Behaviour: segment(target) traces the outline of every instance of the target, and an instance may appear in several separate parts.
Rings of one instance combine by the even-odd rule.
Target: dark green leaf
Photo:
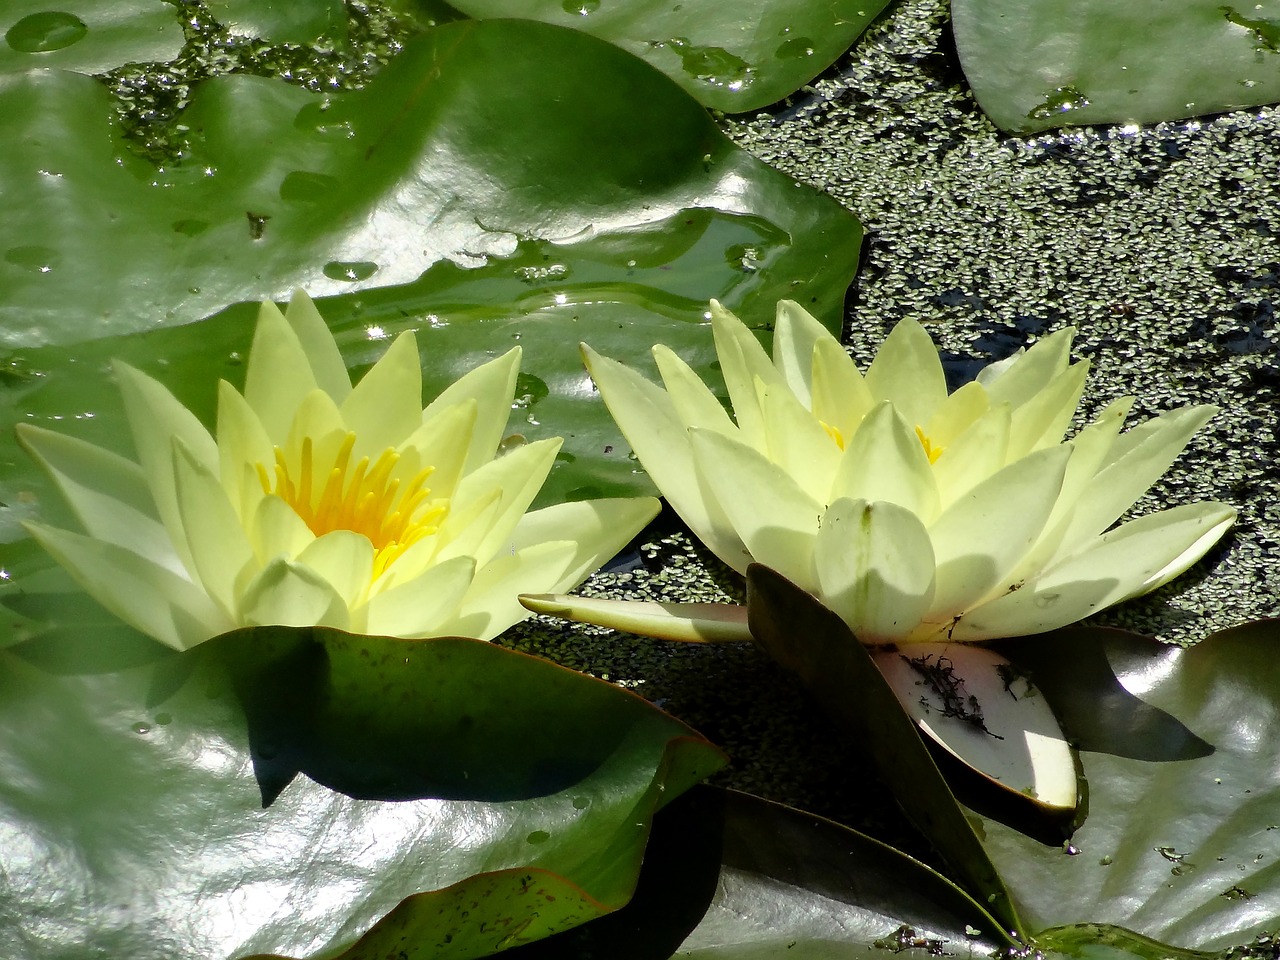
[[[1217,634],[1188,649],[1166,646],[1133,634],[1078,628],[1005,646],[1004,653],[1027,668],[1058,711],[1064,730],[1078,740],[1090,791],[1088,815],[1073,837],[1070,850],[1037,842],[991,818],[984,820],[985,844],[1034,928],[1084,923],[1114,924],[1185,949],[1221,949],[1273,930],[1280,911],[1280,678],[1280,623],[1272,620]]]
[[[475,18],[521,16],[577,29],[607,40],[644,59],[673,78],[703,104],[728,112],[745,112],[771,104],[796,91],[837,59],[888,4],[890,0],[834,0],[742,0],[733,4],[705,2],[672,3],[666,0],[518,0],[454,0],[453,6]]]
[[[1024,932],[1006,887],[917,732],[864,646],[855,638],[841,619],[811,596],[774,571],[754,563],[747,570],[749,624],[755,641],[776,661],[797,674],[849,740],[867,749],[879,777],[889,786],[902,809],[940,853],[951,870],[1008,930]]]
[[[620,906],[631,894],[652,812],[724,762],[721,755],[692,731],[625,691],[533,658],[470,640],[393,641],[318,630],[263,628],[224,636],[182,655],[135,637],[114,642],[104,652],[90,635],[49,638],[0,651],[0,916],[14,960],[62,957],[201,958],[348,952],[343,957],[468,958],[535,938]]]
[[[673,954],[683,958],[840,958],[873,946],[904,950],[916,941],[945,953],[990,953],[996,945],[1010,945],[993,919],[957,887],[922,864],[870,838],[821,818],[733,791],[699,786],[657,815],[634,899],[622,910],[510,954],[510,960],[584,960],[605,955],[614,960],[664,960]]]
[[[1070,124],[1110,122],[1152,122],[1220,112],[1280,101],[1280,1],[1228,5],[1219,0],[1167,3],[1162,0],[1132,0],[1123,4],[1100,0],[955,0],[952,6],[956,43],[964,71],[983,110],[1005,130],[1032,131]]]

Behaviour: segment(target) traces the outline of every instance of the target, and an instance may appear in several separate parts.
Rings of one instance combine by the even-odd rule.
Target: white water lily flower
[[[570,590],[641,530],[659,509],[653,497],[565,503],[526,513],[559,452],[560,439],[532,442],[494,459],[509,416],[520,356],[518,348],[469,372],[422,410],[420,365],[413,333],[404,333],[354,388],[332,335],[310,299],[299,291],[284,314],[271,302],[261,307],[242,394],[221,381],[215,436],[159,382],[120,362],[115,368],[140,463],[71,437],[27,425],[18,426],[21,442],[48,472],[85,528],[84,534],[30,522],[28,530],[96,601],[128,623],[173,648],[185,649],[236,627],[270,624],[328,626],[354,632],[411,638],[456,635],[490,639],[528,614],[515,599],[522,590]]]
[[[1233,524],[1235,510],[1217,501],[1179,506],[1112,526],[1160,476],[1215,409],[1201,405],[1172,411],[1120,433],[1133,398],[1116,401],[1071,440],[1063,440],[1079,402],[1089,364],[1069,362],[1071,330],[1050,335],[1028,350],[984,368],[974,381],[949,394],[936,348],[920,324],[907,319],[895,326],[864,377],[835,338],[795,302],[779,303],[771,360],[745,325],[713,300],[711,314],[718,357],[733,409],[733,418],[679,356],[661,345],[653,349],[665,389],[583,345],[587,365],[619,427],[663,495],[714,553],[740,573],[753,561],[771,568],[818,598],[870,646],[883,676],[925,735],[1006,790],[1055,810],[1072,810],[1078,802],[1073,755],[1043,697],[1010,694],[1010,664],[992,652],[967,642],[1051,631],[1166,583],[1199,559]],[[711,641],[750,639],[746,610],[732,605],[623,602],[544,594],[520,598],[532,610],[669,639]]]
[[[1200,405],[1171,411],[1120,433],[1133,398],[1115,401],[1071,440],[1064,440],[1081,395],[1089,363],[1069,363],[1072,330],[1065,330],[982,370],[974,380],[949,395],[937,350],[920,324],[908,319],[895,326],[864,377],[835,338],[796,303],[778,305],[772,362],[746,325],[713,301],[711,313],[717,352],[733,408],[733,419],[677,354],[660,345],[653,350],[666,390],[584,346],[587,364],[615,420],[661,492],[712,552],[741,573],[752,560],[773,568],[822,600],[866,643],[984,640],[1050,631],[1162,585],[1197,561],[1234,521],[1235,510],[1219,502],[1194,503],[1139,517],[1109,529],[1165,470],[1215,408]],[[630,630],[651,615],[649,633],[687,638],[726,634],[723,615],[712,625],[696,612],[670,607],[630,610]],[[622,609],[576,598],[534,598],[532,608],[612,624]]]

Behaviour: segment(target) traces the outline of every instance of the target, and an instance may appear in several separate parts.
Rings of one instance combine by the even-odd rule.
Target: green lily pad
[[[471,958],[545,935],[621,906],[631,895],[653,811],[723,763],[723,755],[683,725],[625,691],[551,664],[476,641],[453,639],[407,642],[314,630],[263,628],[226,635],[181,655],[134,636],[62,635],[0,650],[0,918],[13,960],[89,955],[150,959],[283,956]]]
[[[167,61],[177,56],[185,41],[174,6],[164,0],[113,0],[109,4],[96,0],[8,0],[0,13],[0,77],[39,68],[59,68],[90,74],[102,73],[130,62]],[[0,88],[22,81],[11,77]],[[8,123],[6,114],[0,125]]]
[[[1187,0],[1173,4],[1150,0],[1116,3],[1105,0],[953,0],[952,11],[956,43],[964,72],[981,107],[1001,129],[1024,132],[1073,124],[1162,121],[1238,109],[1280,101],[1280,0],[1231,5],[1217,0]]]
[[[1088,815],[1066,846],[1041,843],[989,816],[983,818],[984,844],[1004,876],[1032,928],[1068,927],[1052,935],[1067,944],[1075,924],[1112,924],[1184,949],[1217,950],[1274,931],[1280,906],[1280,664],[1275,655],[1280,623],[1272,620],[1216,634],[1185,650],[1128,633],[1077,628],[1003,647],[1006,654],[1030,671],[1059,714],[1064,730],[1077,740],[1090,791]]]
[[[346,36],[346,13],[342,0],[243,0],[207,0],[209,12],[234,35],[255,37],[274,43],[310,44],[322,39],[341,40]]]
[[[906,712],[868,652],[839,617],[806,592],[768,567],[751,563],[747,571],[749,625],[754,639],[774,660],[797,675],[837,725],[842,737],[865,748],[877,774],[888,786],[904,812],[933,845],[960,882],[1002,925],[1002,929],[1019,935],[1026,933],[1007,885],[997,871]]]
[[[103,90],[87,76],[39,71],[15,77],[0,90],[0,128],[11,147],[0,156],[0,179],[25,198],[0,225],[0,339],[9,346],[63,343],[192,322],[237,301],[285,297],[298,286],[318,296],[411,282],[439,262],[477,268],[517,254],[522,240],[554,245],[553,263],[569,264],[579,244],[612,236],[612,281],[625,284],[634,265],[650,266],[683,237],[665,238],[656,226],[697,209],[761,219],[755,230],[727,232],[696,299],[724,292],[732,277],[755,289],[765,268],[799,286],[832,323],[853,270],[861,231],[854,217],[836,204],[756,161],[721,134],[699,105],[659,73],[603,42],[576,32],[527,21],[460,22],[430,29],[413,41],[361,91],[324,96],[261,77],[218,76],[200,86],[179,121],[188,131],[182,162],[159,169],[130,153]],[[694,296],[693,284],[676,280],[676,290]]]
[[[997,922],[954,884],[919,862],[856,831],[800,811],[737,792],[700,785],[657,814],[634,898],[621,910],[508,954],[510,960],[586,960],[604,955],[614,960],[664,960],[672,955],[688,960],[790,958],[833,960],[875,947],[897,952],[914,946],[932,953],[986,955],[1015,943],[1003,935]]]
[[[495,0],[454,0],[453,6],[475,19],[519,16],[577,29],[604,39],[648,61],[676,81],[703,104],[727,112],[746,112],[771,104],[798,90],[837,59],[881,12],[891,0],[834,0],[751,0],[730,4],[693,0],[675,4],[662,0]]]

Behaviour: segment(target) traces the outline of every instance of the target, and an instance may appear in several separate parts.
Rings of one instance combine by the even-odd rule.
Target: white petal
[[[521,362],[521,348],[516,347],[501,356],[473,369],[451,384],[422,411],[423,423],[427,422],[457,404],[473,399],[477,405],[477,412],[464,463],[464,472],[470,472],[490,460],[506,432],[516,382]]]
[[[986,596],[1001,584],[1037,540],[1053,510],[1072,451],[1070,447],[1060,446],[1041,451],[1013,463],[978,485],[943,512],[929,530],[937,566],[937,585],[933,605],[924,619],[938,622],[953,618]]]
[[[805,589],[812,591],[816,586],[812,565],[812,544],[824,506],[804,491],[791,475],[752,448],[711,431],[695,429],[689,431],[697,467],[750,555],[734,565],[742,573],[751,559],[769,566]]]
[[[1209,406],[1179,408],[1144,422],[1117,438],[1111,445],[1101,468],[1080,491],[1074,513],[1055,558],[1061,557],[1073,552],[1115,522],[1170,466],[1196,431],[1214,415],[1216,408]]]
[[[1039,805],[1058,810],[1073,810],[1078,802],[1076,770],[1073,755],[1045,698],[1004,658],[985,648],[958,644],[927,643],[900,645],[896,651],[872,654],[904,709],[928,736],[962,762],[1006,790],[1026,796]]]
[[[475,500],[488,498],[494,489],[502,492],[499,508],[491,516],[483,536],[461,548],[455,543],[444,543],[439,554],[441,559],[462,553],[475,557],[481,565],[505,545],[516,526],[539,491],[553,464],[562,442],[559,437],[526,444],[499,458],[491,461],[462,479],[455,494],[455,506],[462,511]]]
[[[173,470],[172,441],[177,437],[186,444],[196,461],[211,471],[218,470],[219,457],[215,442],[197,418],[160,383],[124,363],[117,361],[113,365],[124,401],[125,409],[141,464],[159,516],[167,531],[177,554],[187,569],[191,569],[192,557],[186,543],[178,510]]]
[[[422,424],[422,388],[419,356],[413,332],[406,332],[397,337],[388,350],[361,379],[340,407],[342,418],[357,438],[353,454],[356,459],[367,456],[375,460],[385,449],[397,447]]]
[[[864,418],[875,405],[875,400],[853,361],[840,344],[832,339],[816,341],[812,358],[811,395],[811,411],[818,420],[837,432],[842,446],[851,438]]]
[[[259,419],[273,444],[283,446],[296,410],[306,395],[318,388],[307,354],[295,332],[274,303],[264,302],[261,306],[248,360],[243,396]]]
[[[687,425],[677,414],[671,398],[660,388],[624,365],[598,354],[584,344],[582,348],[585,362],[612,416],[657,488],[703,543],[728,565],[742,572],[750,561],[747,551],[713,496],[707,493],[695,469]]]
[[[277,557],[265,566],[262,570],[246,587],[239,605],[244,625],[325,626],[343,630],[348,629],[350,622],[348,607],[334,588],[321,576],[303,565],[285,557]]]
[[[309,296],[300,289],[295,291],[285,311],[285,319],[293,330],[307,358],[308,364],[320,389],[326,392],[336,403],[341,404],[351,392],[350,377],[345,363],[328,325]]]
[[[574,587],[614,556],[645,528],[660,510],[659,500],[648,497],[614,498],[563,503],[525,514],[513,532],[506,553],[517,552],[536,543],[565,539],[575,544],[575,551],[562,572],[553,578],[549,572],[531,571],[531,582],[521,592],[541,593],[560,592]]]
[[[175,649],[184,650],[235,627],[205,592],[187,579],[122,547],[73,533],[27,522],[25,528],[86,592],[113,614],[144,633]]]
[[[815,346],[820,341],[839,342],[824,326],[795,301],[783,300],[777,303],[773,343],[773,363],[782,378],[804,407],[811,407],[811,379]]]
[[[229,620],[235,616],[237,590],[257,566],[249,543],[237,513],[216,476],[194,458],[181,439],[175,438],[172,445],[179,513],[193,561],[192,576],[225,612]]]
[[[907,318],[898,322],[879,349],[866,375],[866,383],[873,397],[878,401],[889,400],[912,427],[926,424],[947,395],[945,377],[937,349],[926,331],[917,321]]]
[[[373,545],[366,536],[349,530],[337,529],[318,537],[297,554],[296,562],[316,573],[333,587],[348,608],[354,608],[364,602],[372,580],[374,553]]]
[[[1214,501],[1186,505],[1138,518],[1102,535],[1087,548],[1071,556],[1014,591],[989,602],[964,615],[952,633],[955,640],[972,640],[1036,634],[1073,623],[1116,603],[1156,587],[1196,561],[1229,527],[1235,516],[1232,508]]]
[[[105,449],[74,438],[25,424],[18,424],[15,429],[19,442],[49,474],[91,537],[117,545],[181,574],[183,569],[167,532],[158,520],[142,467]]]
[[[760,402],[768,457],[797,479],[810,495],[818,502],[825,501],[831,490],[834,477],[841,462],[841,450],[807,409],[802,407],[788,388],[764,386]]]
[[[734,410],[735,418],[745,442],[762,450],[764,443],[762,417],[759,407],[756,381],[761,380],[768,386],[786,386],[754,334],[733,314],[713,299],[710,306],[714,339],[724,381]]]
[[[992,404],[1007,403],[1016,408],[1027,402],[1067,369],[1074,328],[1065,328],[1039,340],[1030,350],[1020,351],[1013,356],[987,366],[977,375],[976,380],[988,390]]]
[[[892,642],[910,635],[932,602],[934,590],[934,557],[928,533],[914,514],[895,504],[842,498],[834,502],[823,517],[814,548],[814,561],[819,582],[819,595],[824,604],[840,616],[863,643]]]
[[[1088,360],[1071,366],[1031,399],[1013,410],[1008,457],[1012,460],[1039,449],[1060,443],[1075,414],[1089,369]]]
[[[845,498],[896,503],[915,513],[922,523],[929,525],[937,515],[940,500],[931,464],[918,436],[892,403],[882,401],[864,420],[850,441],[839,463],[829,495],[831,499]]]
[[[690,642],[725,642],[750,641],[752,637],[747,625],[746,607],[728,603],[669,603],[650,601],[625,601],[596,599],[564,594],[522,594],[519,598],[522,605],[532,612],[610,628],[652,638]]]
[[[427,569],[416,578],[371,598],[367,606],[366,630],[373,635],[415,638],[448,635],[441,628],[451,621],[473,581],[475,564],[471,557],[456,557]]]
[[[518,596],[546,572],[560,580],[574,560],[576,545],[570,541],[554,541],[535,544],[516,552],[497,556],[477,572],[470,589],[453,615],[436,628],[440,635],[456,635],[491,640],[512,625],[527,618],[530,613],[519,603]]]

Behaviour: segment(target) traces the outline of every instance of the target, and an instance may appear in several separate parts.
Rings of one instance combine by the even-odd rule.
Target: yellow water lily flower
[[[242,394],[225,381],[219,384],[216,432],[212,435],[162,384],[121,362],[114,365],[139,463],[83,441],[32,426],[19,426],[20,441],[48,472],[86,530],[84,534],[29,522],[29,533],[102,605],[137,629],[180,650],[235,628],[262,624],[321,625],[362,633],[412,638],[456,635],[490,639],[528,614],[515,599],[521,591],[571,589],[616,552],[657,513],[655,498],[582,501],[526,512],[553,464],[561,440],[539,440],[494,457],[506,428],[521,355],[518,348],[469,372],[423,409],[420,365],[414,334],[403,333],[354,388],[330,331],[310,299],[299,291],[283,314],[272,302],[261,305]]]
[[[1088,362],[1070,363],[1071,330],[1050,334],[1030,349],[984,368],[973,381],[949,394],[936,347],[919,323],[905,319],[893,329],[864,376],[831,334],[795,302],[778,305],[772,361],[744,323],[713,301],[711,313],[717,353],[734,412],[732,418],[686,363],[663,345],[653,350],[665,389],[583,345],[588,367],[619,427],[659,489],[700,539],[723,561],[741,573],[753,559],[781,573],[838,613],[864,643],[984,640],[1050,631],[1162,585],[1197,561],[1234,521],[1235,510],[1220,502],[1181,505],[1112,526],[1161,475],[1215,408],[1197,405],[1174,410],[1120,432],[1133,398],[1118,399],[1070,440],[1064,440],[1083,390]],[[745,618],[721,612],[713,619],[678,605],[634,607],[563,597],[527,599],[530,608],[683,639],[745,637]]]

